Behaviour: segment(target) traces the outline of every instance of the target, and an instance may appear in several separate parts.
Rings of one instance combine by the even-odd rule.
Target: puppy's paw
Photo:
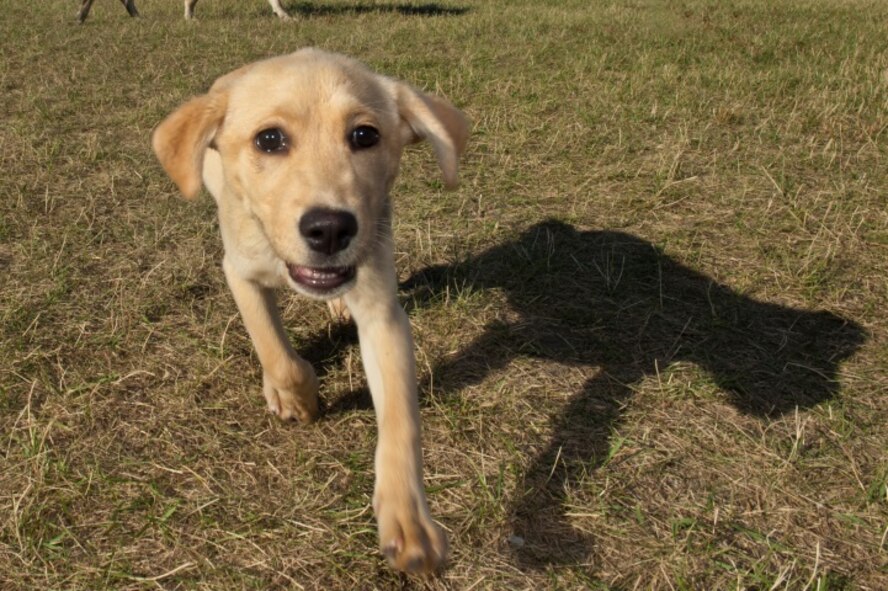
[[[378,490],[374,498],[374,507],[377,517],[380,540],[380,550],[386,557],[391,567],[409,573],[431,573],[443,567],[447,560],[448,549],[446,537],[441,529],[430,517],[423,498],[411,492],[404,494],[386,494],[382,491]]]
[[[297,419],[303,423],[310,423],[318,417],[318,394],[319,384],[313,368],[306,362],[302,360],[297,361],[293,360],[283,371],[265,371],[263,375],[263,391],[267,404],[268,410],[283,420]]]

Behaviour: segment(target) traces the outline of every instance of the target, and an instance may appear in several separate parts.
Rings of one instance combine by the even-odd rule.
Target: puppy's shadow
[[[405,3],[377,1],[379,2],[359,2],[343,5],[330,5],[317,2],[309,2],[283,3],[293,15],[297,13],[303,16],[333,16],[345,14],[390,13],[396,13],[406,16],[458,16],[466,13],[471,9],[464,7],[451,7],[443,6],[437,3]]]
[[[548,221],[531,226],[515,241],[501,244],[456,264],[423,269],[402,284],[419,306],[459,287],[502,290],[517,321],[492,323],[457,355],[433,368],[436,390],[446,396],[483,380],[490,371],[507,366],[518,355],[592,367],[596,373],[576,392],[554,422],[552,439],[532,462],[510,512],[514,531],[526,541],[515,557],[526,569],[583,560],[594,550],[586,537],[571,528],[563,514],[565,480],[576,478],[581,470],[595,469],[606,460],[611,432],[621,423],[622,410],[631,397],[633,385],[678,361],[692,362],[709,374],[730,403],[742,412],[766,420],[798,408],[806,409],[838,394],[837,374],[841,362],[856,352],[868,337],[860,326],[831,312],[802,310],[759,301],[743,295],[671,259],[652,244],[623,232],[579,231],[560,221]]]
[[[766,420],[800,408],[804,410],[836,396],[839,365],[859,349],[868,336],[858,324],[829,312],[798,309],[751,299],[671,259],[650,243],[624,232],[580,231],[560,221],[546,221],[528,228],[517,240],[499,245],[454,264],[424,268],[401,284],[411,306],[425,306],[467,286],[476,290],[497,289],[506,294],[515,322],[491,322],[478,338],[432,369],[437,394],[445,397],[484,380],[491,371],[508,366],[515,358],[528,356],[594,368],[594,375],[578,390],[554,421],[552,438],[533,460],[510,510],[514,532],[526,541],[515,557],[525,569],[545,568],[549,564],[583,561],[594,549],[588,538],[572,529],[563,514],[565,483],[584,471],[597,468],[607,459],[612,431],[619,426],[634,385],[677,361],[691,362],[708,373],[730,403],[743,413]],[[349,347],[358,341],[353,324],[335,323],[300,347],[300,353],[315,366],[320,377],[342,363]],[[366,387],[337,396],[325,406],[328,414],[373,407]]]

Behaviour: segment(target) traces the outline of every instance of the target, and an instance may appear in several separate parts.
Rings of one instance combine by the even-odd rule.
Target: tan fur
[[[448,186],[457,182],[457,163],[468,138],[468,125],[463,115],[445,100],[426,95],[402,83],[373,73],[352,59],[307,48],[290,55],[251,64],[219,79],[207,94],[188,101],[156,127],[152,144],[161,164],[186,197],[194,197],[204,183],[217,202],[225,255],[222,267],[263,369],[264,392],[269,409],[284,419],[294,417],[306,422],[316,418],[318,381],[311,367],[292,350],[279,318],[272,289],[286,285],[311,297],[326,299],[334,316],[353,319],[357,324],[363,361],[379,425],[374,506],[379,526],[380,546],[394,568],[407,571],[432,571],[446,560],[446,539],[429,514],[423,488],[419,417],[412,337],[408,318],[398,302],[388,195],[397,173],[403,145],[424,139],[432,144]],[[358,231],[344,250],[329,255],[311,250],[297,228],[303,213],[317,207],[350,212],[358,221]],[[348,285],[318,295],[294,280],[288,265],[355,268],[355,279]],[[288,137],[288,150],[282,154],[263,153],[254,143],[257,132],[270,128],[282,128]],[[370,149],[354,150],[347,141],[349,131],[366,124],[379,130],[380,142]]]

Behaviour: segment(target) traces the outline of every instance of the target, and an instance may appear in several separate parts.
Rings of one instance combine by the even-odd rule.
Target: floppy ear
[[[194,98],[185,103],[160,123],[154,131],[152,137],[152,146],[163,168],[178,187],[185,198],[190,199],[196,197],[202,185],[203,156],[223,122],[228,101],[228,95],[232,85],[251,69],[254,64],[248,64],[218,78],[211,87],[208,93]]]
[[[226,93],[211,92],[207,94],[193,98],[181,106],[158,125],[152,136],[152,147],[162,166],[186,199],[195,198],[202,187],[202,173],[204,152],[210,144],[224,117],[226,102]]]
[[[426,139],[431,143],[444,176],[444,180],[446,188],[454,188],[458,183],[458,159],[465,149],[469,133],[469,125],[465,115],[444,99],[423,93],[403,83],[395,83],[395,96],[402,122],[402,135],[404,143],[411,143]]]

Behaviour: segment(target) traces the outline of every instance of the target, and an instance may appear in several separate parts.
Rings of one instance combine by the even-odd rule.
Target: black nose
[[[303,215],[299,223],[299,230],[312,250],[330,255],[345,249],[358,231],[358,224],[354,215],[346,211],[317,208],[308,211]]]

